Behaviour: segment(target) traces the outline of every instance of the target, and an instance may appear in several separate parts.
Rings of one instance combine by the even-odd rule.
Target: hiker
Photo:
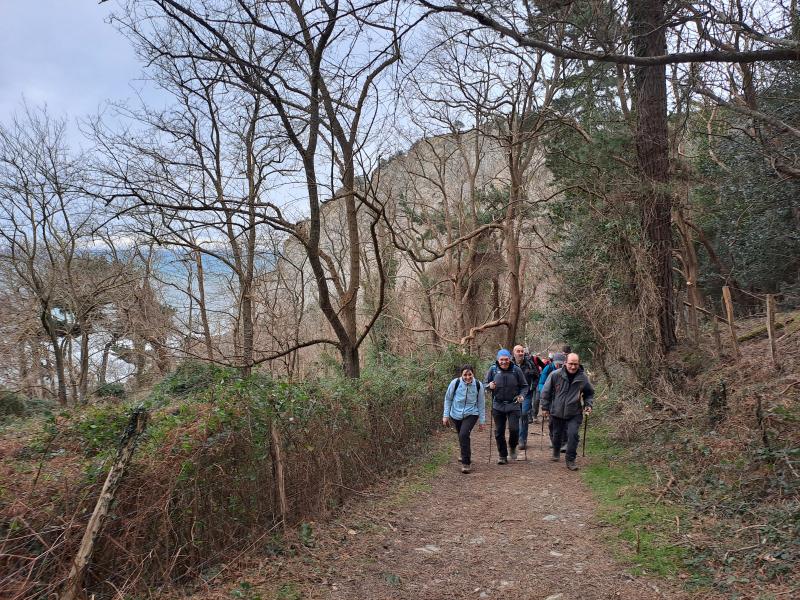
[[[480,431],[484,430],[486,418],[485,411],[485,388],[474,376],[474,368],[468,364],[464,364],[460,369],[460,376],[451,381],[445,393],[442,422],[447,427],[453,425],[458,436],[459,440],[461,460],[461,473],[466,474],[471,473],[471,447],[470,434],[477,422]]]
[[[533,362],[537,370],[537,374],[535,379],[531,386],[531,391],[533,392],[532,411],[530,414],[529,423],[531,422],[535,424],[539,423],[540,395],[540,389],[538,385],[538,381],[542,371],[548,363],[538,355],[532,355]]]
[[[564,362],[566,359],[566,354],[560,353],[551,353],[550,360],[541,373],[537,386],[540,405],[541,403],[541,396],[542,390],[551,373],[552,373],[557,369],[562,367]],[[548,426],[550,442],[550,447],[553,448],[553,426],[552,421],[548,421]],[[566,452],[566,440],[561,451]],[[546,418],[546,416],[542,410],[542,419]]]
[[[566,467],[575,472],[578,468],[575,462],[579,438],[579,430],[584,414],[592,413],[594,390],[580,362],[578,354],[570,352],[563,367],[554,371],[549,377],[542,390],[542,416],[550,416],[553,434],[553,454],[550,460],[558,462],[560,458],[560,446],[565,438],[567,443],[566,454]]]
[[[519,441],[518,450],[526,450],[527,444],[529,417],[532,406],[533,392],[538,381],[539,371],[522,345],[516,345],[513,349],[514,364],[520,368],[525,376],[528,387],[523,399],[520,418],[519,429]],[[517,458],[522,461],[522,456]]]
[[[519,431],[519,420],[522,402],[528,387],[525,376],[520,368],[512,363],[512,354],[506,349],[502,349],[497,353],[496,362],[489,370],[486,377],[486,387],[493,392],[492,416],[495,421],[495,438],[499,456],[497,463],[501,465],[507,464],[509,452],[512,460],[517,460],[517,446]],[[505,434],[506,424],[508,424],[509,436],[507,445]]]

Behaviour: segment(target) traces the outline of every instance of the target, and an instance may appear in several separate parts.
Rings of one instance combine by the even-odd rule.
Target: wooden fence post
[[[720,358],[722,355],[722,347],[719,328],[719,319],[716,313],[716,309],[714,309],[714,313],[712,317],[713,335],[717,354]]]
[[[723,294],[723,300],[726,311],[729,329],[735,353],[736,359],[741,358],[741,353],[739,347],[735,329],[734,315],[733,306],[730,289],[727,285],[722,288]]]
[[[780,365],[777,359],[776,351],[775,332],[775,297],[771,294],[767,294],[766,297],[767,329],[769,340],[771,357],[773,366],[777,369],[780,369]]]
[[[693,339],[693,344],[699,344],[700,337],[699,330],[699,321],[697,312],[698,295],[693,281],[687,281],[687,294],[689,302],[688,309],[688,320]]]
[[[115,460],[110,469],[92,515],[89,520],[80,545],[75,557],[62,594],[59,600],[74,600],[83,596],[82,592],[84,575],[89,562],[104,519],[108,512],[112,503],[127,466],[132,458],[136,442],[146,426],[148,412],[140,407],[131,416],[117,452]]]
[[[282,444],[278,429],[278,423],[277,418],[273,418],[270,427],[270,446],[272,465],[272,471],[275,484],[276,499],[281,517],[284,533],[288,528],[288,519],[289,515],[288,500],[285,482],[285,460],[283,454]]]

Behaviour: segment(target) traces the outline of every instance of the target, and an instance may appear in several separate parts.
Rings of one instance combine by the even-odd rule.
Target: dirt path
[[[480,459],[469,476],[459,472],[452,436],[440,436],[437,443],[449,453],[451,460],[427,481],[407,481],[387,497],[355,501],[338,520],[314,532],[314,545],[291,558],[268,559],[248,582],[257,587],[271,588],[278,598],[354,599],[408,599],[499,598],[560,600],[689,598],[665,581],[629,576],[624,565],[611,558],[609,547],[601,538],[603,529],[594,514],[596,507],[577,473],[569,472],[562,462],[548,462],[549,449],[540,450],[535,436],[527,461],[500,465],[487,465],[486,434],[475,431],[473,445]]]

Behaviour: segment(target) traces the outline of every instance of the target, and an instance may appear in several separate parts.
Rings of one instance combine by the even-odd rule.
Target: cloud
[[[46,104],[52,116],[78,118],[94,112],[108,100],[123,100],[133,96],[132,81],[140,77],[141,66],[129,41],[106,21],[112,8],[110,3],[99,4],[89,1],[37,0],[26,2],[0,2],[0,122],[8,123],[12,114],[20,109],[23,97],[30,105],[39,106]]]

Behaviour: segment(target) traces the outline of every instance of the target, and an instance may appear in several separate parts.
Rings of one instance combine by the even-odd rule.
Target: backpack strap
[[[478,406],[480,390],[481,390],[481,382],[477,378],[473,378],[476,384],[477,395],[476,396],[476,407]],[[462,382],[462,378],[458,376],[456,384],[453,390],[452,402],[456,401],[455,400],[456,392],[461,384]]]

